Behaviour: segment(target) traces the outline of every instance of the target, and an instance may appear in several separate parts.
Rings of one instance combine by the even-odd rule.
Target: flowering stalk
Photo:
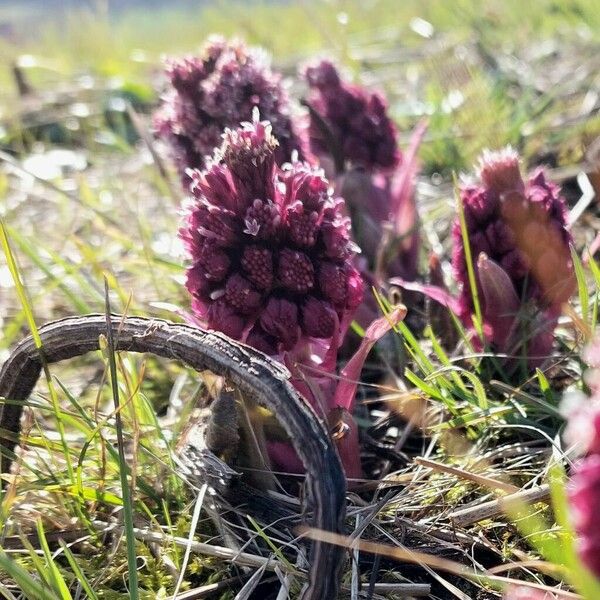
[[[165,70],[171,85],[154,117],[154,125],[158,135],[167,142],[185,186],[190,184],[185,172],[189,168],[204,168],[206,160],[221,143],[222,132],[227,127],[236,127],[240,122],[250,120],[253,109],[257,107],[264,118],[268,119],[279,142],[276,152],[276,161],[282,162],[290,159],[294,150],[302,151],[302,143],[293,126],[290,102],[280,76],[271,70],[267,54],[260,50],[246,47],[242,42],[225,40],[217,35],[208,40],[200,55],[168,60]]]
[[[577,535],[577,548],[580,559],[596,577],[600,577],[600,536],[597,529],[597,512],[600,499],[600,454],[591,454],[582,459],[575,467],[569,483],[569,501],[571,509],[571,517],[574,529]]]
[[[464,237],[459,219],[452,225],[453,247],[452,263],[454,275],[460,287],[460,295],[454,299],[444,290],[395,280],[402,287],[422,291],[451,309],[475,333],[472,316],[475,311],[474,298],[468,275],[465,239],[470,247],[482,319],[483,340],[496,352],[512,355],[526,354],[530,368],[537,366],[551,351],[555,326],[563,303],[567,301],[575,290],[575,279],[569,246],[571,239],[566,227],[566,205],[558,187],[547,180],[543,169],[538,169],[525,182],[521,176],[518,156],[511,148],[496,153],[486,152],[481,158],[480,183],[464,185],[460,194],[467,233]]]
[[[425,131],[425,124],[421,123],[414,132],[408,151],[404,156],[398,146],[398,136],[395,124],[387,114],[387,103],[382,94],[343,81],[335,66],[326,59],[306,67],[304,74],[310,90],[307,103],[310,110],[309,140],[311,150],[337,179],[337,186],[347,203],[350,212],[355,239],[362,249],[361,272],[373,274],[373,284],[380,286],[392,275],[410,279],[416,278],[420,245],[418,218],[415,201],[414,184],[418,168],[416,153]],[[372,310],[367,313],[372,317],[376,312]]]
[[[310,89],[308,104],[312,110],[309,130],[311,151],[321,159],[334,157],[334,162],[341,166],[348,162],[355,167],[361,167],[367,171],[382,170],[392,170],[400,163],[402,156],[397,144],[397,132],[395,124],[387,115],[387,104],[383,96],[376,92],[371,92],[360,86],[347,83],[342,80],[335,66],[330,61],[322,60],[305,68],[304,75]],[[323,130],[323,125],[327,126],[328,132]]]
[[[356,248],[350,237],[350,222],[343,214],[344,201],[334,195],[321,171],[299,161],[280,167],[275,162],[277,142],[267,121],[260,121],[256,110],[254,120],[234,130],[226,130],[223,145],[208,162],[205,171],[189,170],[192,197],[186,209],[185,223],[180,233],[191,260],[186,285],[192,296],[192,308],[197,321],[254,347],[286,363],[292,373],[294,384],[320,416],[326,418],[340,408],[353,412],[355,386],[338,393],[332,375],[335,371],[337,352],[363,294],[362,278],[353,263]],[[357,428],[353,425],[340,438],[340,451],[349,475],[358,476],[360,468]],[[289,446],[273,444],[271,455],[283,468],[296,469],[295,456]],[[360,360],[353,362],[352,375],[358,375],[366,354],[362,349]],[[368,338],[374,340],[380,328]]]

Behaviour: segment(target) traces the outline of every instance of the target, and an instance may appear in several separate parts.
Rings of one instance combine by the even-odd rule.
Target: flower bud
[[[266,53],[258,49],[249,48],[239,41],[228,41],[220,37],[211,37],[199,55],[168,60],[165,73],[170,81],[171,88],[163,97],[161,106],[154,115],[154,126],[157,134],[167,142],[184,183],[189,184],[188,169],[202,169],[207,165],[206,160],[220,144],[223,131],[227,128],[238,127],[241,122],[250,121],[255,108],[270,122],[278,144],[272,148],[277,163],[290,160],[294,151],[302,151],[303,143],[292,124],[290,102],[280,75],[272,71]]]

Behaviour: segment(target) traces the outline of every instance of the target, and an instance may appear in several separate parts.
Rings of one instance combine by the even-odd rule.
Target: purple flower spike
[[[561,305],[569,299],[576,287],[569,247],[571,239],[566,227],[566,213],[565,202],[556,186],[547,181],[541,169],[525,182],[521,176],[518,155],[511,148],[498,152],[484,152],[480,162],[481,183],[464,186],[461,194],[471,254],[474,259],[484,255],[475,268],[487,342],[498,351],[517,353],[526,346],[530,367],[538,366],[551,349],[553,332]],[[459,315],[468,326],[474,310],[472,293],[468,278],[465,252],[459,219],[453,225],[453,270],[461,288]]]
[[[356,247],[351,240],[349,219],[344,216],[344,201],[334,196],[322,172],[305,163],[295,162],[279,168],[274,160],[277,144],[268,122],[260,121],[256,110],[253,121],[224,134],[222,147],[217,150],[204,171],[190,170],[192,200],[187,207],[185,223],[180,232],[191,261],[185,285],[191,294],[195,320],[211,328],[219,330],[285,362],[292,372],[292,382],[322,418],[326,419],[334,408],[336,355],[344,335],[362,299],[363,289],[362,277],[354,266]],[[359,477],[361,472],[358,430],[351,414],[345,414],[342,430],[335,438],[348,476]],[[302,466],[291,446],[274,442],[269,447],[272,459],[279,468],[297,473]],[[355,387],[343,396],[347,404],[352,405]]]
[[[206,157],[212,155],[214,149],[220,145],[223,130],[228,127],[237,127],[241,122],[250,120],[254,107],[258,108],[262,116],[270,122],[279,144],[274,156],[277,162],[289,161],[294,150],[302,151],[302,143],[293,126],[289,99],[281,80],[281,76],[271,70],[267,54],[260,50],[249,48],[239,41],[228,41],[220,37],[211,37],[199,56],[193,56],[168,60],[166,71],[172,88],[164,95],[161,106],[154,116],[154,125],[158,135],[168,143],[177,167],[185,184],[189,183],[186,173],[187,169],[203,169],[206,165]]]
[[[348,323],[362,296],[362,281],[353,266],[354,246],[350,240],[348,219],[343,216],[344,205],[342,199],[334,197],[321,172],[303,163],[295,163],[279,169],[273,160],[278,145],[268,122],[260,121],[256,113],[254,120],[234,130],[226,130],[222,147],[216,151],[205,171],[190,171],[193,200],[187,210],[186,222],[180,233],[192,261],[186,285],[193,297],[196,317],[212,328],[228,331],[233,337],[250,342],[274,355],[292,351],[299,352],[314,338],[332,339],[341,325]]]
[[[395,168],[402,159],[397,143],[397,131],[395,125],[387,114],[387,103],[381,94],[369,91],[360,86],[346,83],[342,81],[336,68],[330,61],[323,60],[305,68],[304,75],[310,89],[308,101],[312,111],[309,129],[311,150],[318,156],[333,154],[335,160],[343,166],[345,161],[368,170],[379,169],[389,170]]]
[[[571,391],[566,393],[561,404],[561,411],[568,421],[564,434],[564,438],[570,449],[583,457],[575,464],[568,487],[568,495],[571,520],[576,536],[577,550],[580,558],[585,565],[596,577],[600,577],[600,531],[597,526],[597,512],[600,505],[600,388],[598,384],[600,380],[600,338],[597,337],[583,352],[583,359],[590,368],[585,373],[585,379],[592,391],[590,398],[580,391]]]
[[[475,340],[477,346],[484,341],[495,351],[516,356],[526,355],[530,369],[538,367],[551,352],[554,332],[562,306],[574,292],[576,284],[569,246],[571,238],[567,228],[566,205],[558,187],[546,180],[543,170],[539,169],[525,182],[521,176],[518,155],[509,148],[496,153],[485,152],[480,163],[481,182],[465,185],[460,192],[471,256],[475,263],[473,267],[483,321],[482,326],[485,340]],[[420,292],[451,309],[475,335],[473,320],[475,309],[468,273],[465,248],[460,222],[457,217],[452,228],[453,246],[452,267],[461,292],[455,299],[443,287],[407,281],[399,276],[390,281],[406,289]]]
[[[569,251],[570,235],[566,228],[566,204],[557,187],[546,180],[543,171],[539,170],[525,183],[521,177],[518,156],[512,149],[508,148],[496,153],[488,152],[483,154],[480,164],[481,185],[465,185],[461,193],[472,257],[478,257],[481,251],[504,269],[512,281],[518,297],[524,302],[534,300],[544,308],[558,310],[574,291],[575,284],[573,268]],[[461,300],[465,313],[473,313],[472,295],[468,280],[461,230],[457,219],[453,229],[454,244],[453,263],[456,278],[462,285]]]

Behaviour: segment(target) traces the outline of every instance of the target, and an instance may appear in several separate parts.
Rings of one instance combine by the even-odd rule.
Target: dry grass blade
[[[456,562],[421,552],[368,541],[354,540],[346,536],[312,529],[304,529],[303,534],[313,539],[319,539],[348,548],[358,547],[362,551],[378,555],[382,555],[400,561],[428,567],[446,572],[467,579],[478,581],[484,580],[490,583],[507,584],[517,584],[558,595],[562,598],[575,599],[582,599],[580,595],[575,593],[556,589],[545,585],[519,581],[508,578],[496,576],[486,571],[480,573],[466,566]]]
[[[525,490],[494,500],[488,501],[472,507],[457,510],[449,514],[448,518],[458,526],[464,527],[480,521],[496,517],[512,509],[517,508],[524,503],[548,502],[550,498],[550,488],[546,483],[536,488]]]
[[[442,472],[454,475],[463,479],[491,489],[500,490],[509,494],[518,492],[521,489],[511,484],[473,473],[457,467],[452,467],[427,458],[417,457],[414,462],[435,471]]]

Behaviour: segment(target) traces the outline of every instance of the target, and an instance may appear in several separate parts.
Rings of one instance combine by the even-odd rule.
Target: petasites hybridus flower
[[[486,340],[496,351],[519,355],[526,348],[530,366],[538,365],[551,350],[555,325],[563,303],[569,299],[575,288],[575,280],[569,245],[572,238],[566,228],[566,205],[558,187],[547,179],[542,168],[537,169],[525,182],[521,176],[518,156],[511,148],[495,153],[483,153],[480,168],[480,184],[463,186],[461,194],[468,240],[473,258]],[[461,287],[459,313],[466,323],[474,310],[473,295],[468,278],[464,240],[458,218],[453,227],[453,267],[455,276]]]
[[[394,123],[387,114],[387,103],[382,94],[343,81],[335,66],[325,59],[306,68],[304,74],[310,89],[307,104],[309,108],[309,136],[312,152],[317,155],[325,169],[335,180],[336,188],[345,199],[352,221],[353,236],[362,249],[360,271],[369,274],[377,287],[381,287],[389,277],[395,276],[410,280],[416,277],[420,246],[419,223],[415,199],[415,182],[418,171],[417,151],[426,128],[425,123],[420,123],[415,130],[405,155],[399,150],[397,130]]]
[[[343,369],[339,383],[336,378],[337,352],[363,295],[363,281],[353,263],[356,247],[350,237],[349,220],[344,215],[344,201],[334,195],[321,171],[301,162],[277,166],[274,159],[277,144],[268,122],[259,122],[257,111],[252,122],[225,132],[223,145],[208,163],[205,171],[190,171],[192,193],[181,234],[192,263],[187,271],[187,287],[192,295],[192,307],[199,323],[223,332],[283,361],[291,371],[293,384],[321,417],[329,423],[348,477],[361,477],[358,428],[353,418],[357,384],[367,354],[377,340],[406,314],[403,306],[370,324],[356,354]],[[272,442],[268,445],[270,457],[279,468],[291,471],[302,470],[297,457],[289,443]]]
[[[331,339],[340,326],[347,326],[350,318],[362,297],[362,281],[352,263],[355,247],[350,238],[349,221],[342,213],[343,200],[333,196],[328,183],[320,171],[304,163],[296,162],[280,168],[276,166],[274,156],[278,145],[268,122],[256,120],[234,130],[226,130],[223,145],[203,171],[190,171],[192,199],[187,212],[186,224],[181,233],[192,262],[187,274],[187,287],[193,297],[193,312],[210,327],[247,342],[271,355],[277,355],[290,351],[308,338]]]
[[[292,372],[294,384],[324,420],[336,407],[334,374],[338,348],[363,295],[362,278],[353,263],[356,248],[350,237],[349,219],[343,215],[343,199],[335,197],[321,171],[304,163],[296,162],[279,167],[274,163],[277,144],[268,122],[259,120],[257,111],[254,120],[234,130],[226,130],[222,146],[208,162],[205,171],[189,171],[192,193],[181,235],[192,263],[187,272],[187,287],[192,295],[192,307],[196,317],[202,324],[225,333],[285,362]],[[343,436],[342,445],[352,442],[345,463],[347,475],[356,477],[360,472],[358,440],[354,429],[353,436]],[[294,468],[294,455],[290,446],[276,453],[284,467]],[[344,407],[353,408],[354,398],[344,398]]]
[[[160,107],[154,116],[154,124],[158,135],[167,141],[184,182],[188,184],[185,174],[187,168],[204,168],[206,159],[221,143],[221,137],[224,129],[251,119],[253,109],[257,107],[264,118],[269,120],[279,143],[275,152],[277,162],[290,160],[293,150],[301,150],[301,143],[293,128],[289,99],[280,75],[272,72],[267,54],[262,50],[246,47],[241,41],[228,41],[220,37],[210,37],[200,55],[168,60],[165,71],[170,81],[170,88],[164,96]]]
[[[401,159],[401,155],[397,142],[397,131],[394,123],[387,114],[387,103],[382,95],[359,86],[343,82],[336,68],[330,61],[323,60],[306,67],[304,74],[310,90],[308,101],[311,113],[309,130],[311,151],[319,157],[332,156],[339,173],[347,162],[356,167],[361,167],[369,171],[376,169],[390,170],[397,166]]]
[[[539,168],[525,182],[521,177],[518,154],[508,147],[500,152],[485,152],[480,161],[480,183],[463,186],[461,196],[471,254],[476,262],[482,253],[502,268],[512,283],[514,292],[522,303],[533,299],[543,309],[555,309],[568,300],[574,290],[574,275],[569,248],[571,237],[566,228],[567,220],[565,201],[556,185],[547,180],[543,169]],[[473,297],[468,278],[463,239],[459,219],[453,225],[454,250],[453,255],[453,267],[455,275],[462,287],[460,298],[463,312],[473,312]]]
[[[575,279],[569,246],[571,238],[566,226],[566,205],[558,187],[547,179],[543,169],[538,169],[525,181],[521,175],[518,156],[511,148],[494,153],[488,152],[481,157],[479,182],[465,185],[459,190],[466,227],[466,236],[470,250],[482,319],[484,341],[496,352],[518,357],[525,355],[530,367],[538,366],[551,351],[554,329],[563,303],[569,299],[575,288]],[[398,281],[404,287],[423,291],[455,312],[469,329],[475,331],[472,318],[475,312],[474,297],[469,280],[464,238],[458,216],[453,225],[453,272],[461,290],[458,298],[452,298],[441,289]]]

